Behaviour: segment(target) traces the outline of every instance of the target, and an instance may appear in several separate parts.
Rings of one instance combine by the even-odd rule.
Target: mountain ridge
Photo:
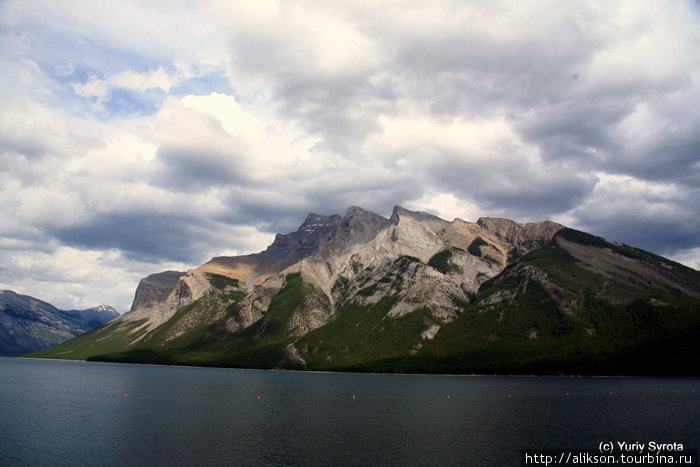
[[[61,310],[46,302],[27,295],[22,295],[10,290],[1,290],[0,295],[0,355],[19,355],[42,350],[78,336],[119,316],[118,312],[110,306],[102,305],[83,310]]]
[[[663,337],[638,327],[652,316],[660,322],[659,328],[679,338],[664,355],[684,345],[691,358],[697,358],[697,344],[688,343],[688,330],[698,331],[699,272],[642,250],[617,244],[549,221],[522,224],[506,219],[483,217],[472,223],[459,219],[451,221],[396,206],[388,219],[352,205],[344,216],[309,214],[296,232],[277,235],[271,246],[259,253],[235,257],[217,257],[185,273],[169,272],[167,284],[150,294],[149,284],[166,276],[151,275],[139,285],[132,310],[110,324],[43,355],[61,355],[92,359],[248,367],[386,371],[507,372],[596,372],[596,364],[608,372],[626,372],[635,366],[615,356],[632,348],[648,349]],[[647,337],[636,339],[625,333],[618,344],[611,332],[602,328],[617,320]],[[675,370],[681,373],[690,371],[687,364]],[[664,370],[658,361],[652,371]]]

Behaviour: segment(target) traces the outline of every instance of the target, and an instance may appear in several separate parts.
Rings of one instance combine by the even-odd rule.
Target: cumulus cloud
[[[10,97],[3,102],[3,111],[0,115],[0,142],[2,142],[1,152],[4,157],[23,157],[31,159],[45,156],[56,151],[60,151],[64,143],[61,138],[62,125],[56,123],[60,120],[58,114],[46,106],[26,97]],[[15,164],[7,164],[11,167]]]
[[[361,2],[130,2],[90,4],[79,8],[65,1],[34,4],[11,0],[0,5],[0,67],[0,206],[5,217],[0,227],[0,286],[29,293],[41,284],[45,299],[85,304],[114,300],[124,310],[139,277],[164,269],[193,267],[215,255],[262,251],[277,233],[295,230],[308,212],[344,214],[347,205],[359,205],[387,216],[395,204],[471,221],[480,216],[504,216],[519,221],[553,220],[681,260],[690,266],[698,264],[700,153],[700,12],[690,0],[589,2],[457,2],[443,0],[429,3]]]

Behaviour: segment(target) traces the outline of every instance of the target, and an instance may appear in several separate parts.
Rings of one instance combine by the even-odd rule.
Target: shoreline
[[[639,375],[577,375],[555,374],[486,374],[464,373],[432,373],[380,372],[346,371],[322,370],[300,370],[277,368],[253,368],[195,365],[130,362],[112,362],[40,357],[16,356],[0,356],[7,358],[19,358],[31,360],[65,361],[71,362],[121,364],[126,365],[143,365],[165,367],[196,368],[231,370],[264,371],[321,374],[356,374],[418,376],[476,377],[498,377],[521,378],[535,378],[606,379],[668,379],[691,380],[700,380],[700,376],[661,376]]]

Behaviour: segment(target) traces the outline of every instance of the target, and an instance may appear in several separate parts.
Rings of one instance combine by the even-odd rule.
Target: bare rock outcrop
[[[131,307],[130,312],[125,314],[122,318],[128,321],[135,321],[149,317],[152,309],[159,306],[166,301],[178,284],[179,280],[186,273],[177,271],[164,271],[166,272],[154,273],[140,280],[136,290],[134,300]]]
[[[350,206],[344,216],[309,214],[297,231],[278,235],[267,249],[259,253],[233,257],[216,257],[199,267],[184,273],[170,271],[149,276],[141,281],[130,313],[123,316],[125,320],[148,319],[139,329],[152,330],[172,317],[177,310],[202,297],[211,287],[206,275],[215,274],[238,280],[246,286],[247,296],[240,302],[238,316],[228,319],[226,326],[232,333],[244,329],[264,317],[273,297],[284,287],[286,274],[300,273],[305,283],[315,291],[308,296],[316,297],[295,312],[290,321],[292,334],[302,335],[333,320],[337,308],[350,301],[370,304],[388,293],[395,293],[399,298],[389,314],[392,318],[401,317],[420,308],[429,308],[436,321],[445,322],[455,318],[462,304],[469,300],[483,282],[501,272],[506,265],[512,252],[522,253],[546,243],[563,226],[550,222],[520,224],[506,219],[482,218],[475,223],[457,219],[450,222],[428,213],[411,211],[396,205],[389,219],[356,206]],[[437,254],[448,255],[449,266],[445,270],[430,263]],[[395,265],[403,258],[414,258],[398,277]],[[471,245],[478,240],[476,251]]]

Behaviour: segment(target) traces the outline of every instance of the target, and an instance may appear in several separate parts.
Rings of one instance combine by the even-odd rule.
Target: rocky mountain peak
[[[350,219],[354,217],[361,217],[366,215],[367,214],[373,214],[358,206],[349,206],[344,217],[344,221]]]
[[[411,216],[415,217],[421,213],[412,211],[411,211],[399,205],[395,205],[392,210],[392,214],[390,217],[390,221],[393,223],[398,223],[400,216]]]
[[[276,235],[274,242],[262,253],[263,264],[269,266],[277,263],[283,268],[292,264],[315,252],[323,241],[332,238],[333,233],[343,220],[339,215],[333,215],[327,216],[310,213],[296,232]]]
[[[508,219],[482,217],[477,220],[477,225],[497,238],[515,246],[522,247],[529,249],[540,246],[548,241],[560,230],[565,226],[551,221],[521,224]]]
[[[398,205],[393,208],[393,210],[390,219],[391,223],[398,224],[403,219],[410,219],[417,222],[432,225],[441,225],[449,223],[435,215],[421,211],[412,211]]]
[[[408,213],[412,212],[403,207],[399,205],[395,205],[392,210],[392,214],[390,218],[392,220],[398,217],[400,214],[404,213]]]
[[[390,223],[387,219],[373,212],[367,211],[360,207],[352,206],[349,207],[343,220],[339,234],[339,240],[347,241],[352,240],[361,241],[365,241],[368,235],[375,233],[378,229]]]
[[[332,215],[328,216],[324,215],[320,215],[313,213],[307,215],[305,220],[297,231],[302,232],[310,233],[315,231],[328,229],[330,227],[337,224],[343,220],[339,215]]]
[[[92,308],[90,309],[92,310],[100,312],[117,312],[118,314],[117,310],[110,306],[105,304],[103,304]]]

